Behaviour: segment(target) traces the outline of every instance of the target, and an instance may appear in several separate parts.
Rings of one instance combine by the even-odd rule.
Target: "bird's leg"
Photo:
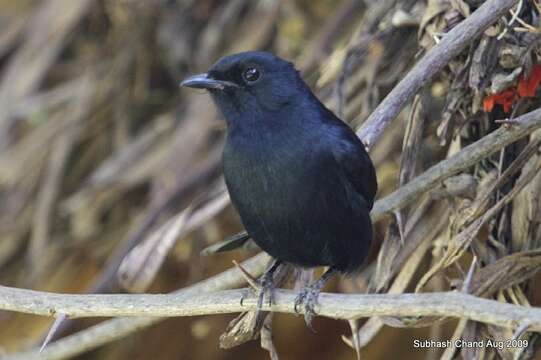
[[[284,277],[282,276],[276,279],[273,277],[281,265],[280,261],[275,259],[258,280],[255,279],[241,266],[235,262],[235,265],[240,269],[253,291],[258,291],[258,300],[257,307],[255,311],[255,317],[249,317],[252,327],[251,334],[258,334],[263,323],[269,314],[268,312],[263,312],[262,310],[264,298],[267,292],[269,295],[269,306],[274,302],[275,281],[278,285],[282,280],[279,279]],[[240,305],[243,306],[243,301],[246,294],[243,294],[241,298]]]
[[[298,309],[299,305],[304,305],[305,312],[304,315],[305,321],[307,325],[311,330],[315,332],[311,324],[313,318],[315,314],[314,308],[317,304],[319,294],[326,283],[330,278],[336,271],[336,270],[331,267],[315,282],[313,284],[303,288],[296,297],[295,302],[294,309],[298,314]]]
[[[264,298],[266,293],[268,293],[269,299],[269,306],[274,302],[274,289],[273,278],[274,274],[279,267],[281,263],[280,261],[275,259],[265,273],[261,277],[259,280],[260,289],[259,287],[259,294],[257,308],[257,312],[261,311],[263,304]]]

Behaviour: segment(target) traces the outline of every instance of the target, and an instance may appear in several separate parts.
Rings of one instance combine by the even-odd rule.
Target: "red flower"
[[[523,79],[523,75],[520,77],[517,89],[520,97],[535,97],[536,91],[539,86],[541,82],[541,64],[535,64],[532,69],[527,79]]]
[[[496,94],[490,95],[484,99],[483,104],[484,112],[488,112],[492,111],[495,105],[501,105],[505,113],[508,113],[511,109],[513,102],[518,98],[514,89],[511,88]]]
[[[511,87],[498,93],[487,96],[483,101],[483,108],[485,112],[491,112],[495,105],[501,105],[505,114],[510,112],[514,102],[520,98],[535,97],[536,92],[541,82],[541,64],[535,64],[527,78],[522,74],[519,79],[518,85],[515,87]]]

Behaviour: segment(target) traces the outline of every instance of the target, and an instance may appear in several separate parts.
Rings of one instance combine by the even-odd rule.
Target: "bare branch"
[[[45,358],[49,360],[56,359],[63,359],[68,358],[122,338],[141,329],[148,327],[164,319],[157,317],[134,317],[132,318],[117,318],[109,320],[84,330],[51,343],[41,352],[37,349],[31,350],[27,352],[15,354],[9,357],[3,357],[2,360],[11,359],[20,359],[24,360]],[[244,283],[244,279],[238,268],[234,267],[217,275],[183,289],[176,291],[175,294],[198,294],[226,289],[240,286]],[[269,260],[269,256],[264,253],[262,253],[243,262],[242,266],[253,275],[257,276],[261,274]]]
[[[541,108],[533,111],[516,118],[514,124],[510,126],[503,126],[482,138],[474,143],[467,146],[451,157],[433,166],[394,192],[375,203],[371,213],[373,221],[377,221],[385,214],[402,207],[422,194],[438,185],[444,179],[468,168],[474,165],[479,161],[521,138],[528,135],[537,129],[541,128]]]
[[[244,299],[242,306],[240,300],[246,293],[246,289],[227,290],[209,293],[145,294],[116,294],[86,295],[60,294],[6,287],[0,287],[0,309],[47,316],[62,314],[72,317],[148,316],[155,317],[173,317],[233,313],[256,309],[257,298]],[[409,294],[336,294],[322,293],[319,299],[318,315],[338,319],[355,319],[374,316],[403,316],[407,317],[440,316],[462,318],[514,329],[527,322],[529,331],[541,331],[541,309],[524,307],[481,298],[457,292]],[[294,313],[295,292],[287,290],[276,291],[275,303],[271,306],[263,303],[263,310],[287,313]]]
[[[375,143],[387,125],[396,118],[405,105],[410,101],[423,85],[441,70],[473,40],[477,37],[487,28],[509,10],[517,1],[513,0],[489,0],[445,35],[438,44],[434,46],[394,88],[371,114],[357,134],[369,148]]]

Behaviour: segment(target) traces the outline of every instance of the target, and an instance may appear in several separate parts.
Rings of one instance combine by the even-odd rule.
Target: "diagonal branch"
[[[431,167],[408,183],[398,189],[389,195],[375,203],[371,213],[372,221],[377,221],[385,214],[402,207],[414,200],[420,195],[437,186],[440,182],[449,177],[474,165],[479,161],[498,151],[508,145],[530,134],[541,127],[541,108],[533,111],[516,118],[512,126],[503,126],[473,143],[463,148],[453,156]]]
[[[426,82],[442,69],[458,54],[487,28],[509,10],[518,0],[488,0],[467,18],[461,22],[446,34],[437,45],[435,45],[393,89],[371,114],[357,134],[370,149],[380,136],[387,125],[395,119],[403,108],[414,96]]]

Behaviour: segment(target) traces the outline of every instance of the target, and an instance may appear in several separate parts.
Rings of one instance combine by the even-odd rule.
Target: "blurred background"
[[[441,36],[477,8],[484,1],[470,0],[429,1],[241,0],[0,0],[0,281],[2,285],[66,293],[105,292],[171,292],[207,278],[258,252],[248,248],[201,257],[201,250],[243,229],[223,190],[220,161],[225,125],[205,92],[180,89],[178,83],[187,75],[203,72],[222,55],[261,48],[293,61],[324,103],[356,129],[423,53],[437,42]],[[378,199],[383,197],[428,168],[500,126],[493,120],[509,116],[509,105],[516,116],[540,106],[536,79],[529,83],[534,95],[503,101],[497,94],[531,78],[539,57],[539,7],[535,1],[521,1],[514,24],[525,32],[509,25],[511,14],[501,19],[428,84],[371,150],[379,181]],[[503,187],[489,188],[529,142],[539,143],[540,133],[512,146],[421,197],[404,210],[375,224],[375,246],[366,268],[359,277],[334,279],[326,291],[359,292],[412,292],[419,280],[443,255],[450,240],[502,196],[511,192],[521,172],[513,172]],[[445,290],[458,286],[476,253],[480,267],[497,264],[474,279],[478,285],[491,281],[492,287],[476,293],[510,302],[535,305],[540,293],[534,291],[541,255],[535,251],[541,241],[540,208],[541,176],[530,179],[471,241],[472,247],[460,256],[449,269],[437,273],[422,285],[424,291]],[[169,319],[77,357],[81,359],[254,359],[269,357],[256,340],[226,350],[220,348],[220,336],[235,315]],[[413,339],[508,338],[512,335],[483,326],[471,326],[454,321],[436,322],[418,328],[396,329],[370,319],[360,330],[363,359],[440,358],[444,349],[414,349]],[[316,318],[314,335],[307,329],[301,316],[277,315],[274,321],[275,344],[281,359],[355,359],[349,323]],[[0,355],[38,347],[53,322],[49,318],[0,312]],[[64,323],[59,334],[72,333],[97,323],[98,319]],[[501,264],[515,254],[524,266],[514,270],[522,276],[510,279],[501,274],[515,274]],[[529,151],[525,168],[539,165],[539,153]],[[522,358],[535,357],[536,338],[532,335],[529,348]],[[514,354],[489,350],[488,358],[509,358]],[[456,355],[474,359],[479,353],[456,351]],[[490,189],[490,196],[477,203],[484,189]],[[380,247],[387,256],[376,259]]]

